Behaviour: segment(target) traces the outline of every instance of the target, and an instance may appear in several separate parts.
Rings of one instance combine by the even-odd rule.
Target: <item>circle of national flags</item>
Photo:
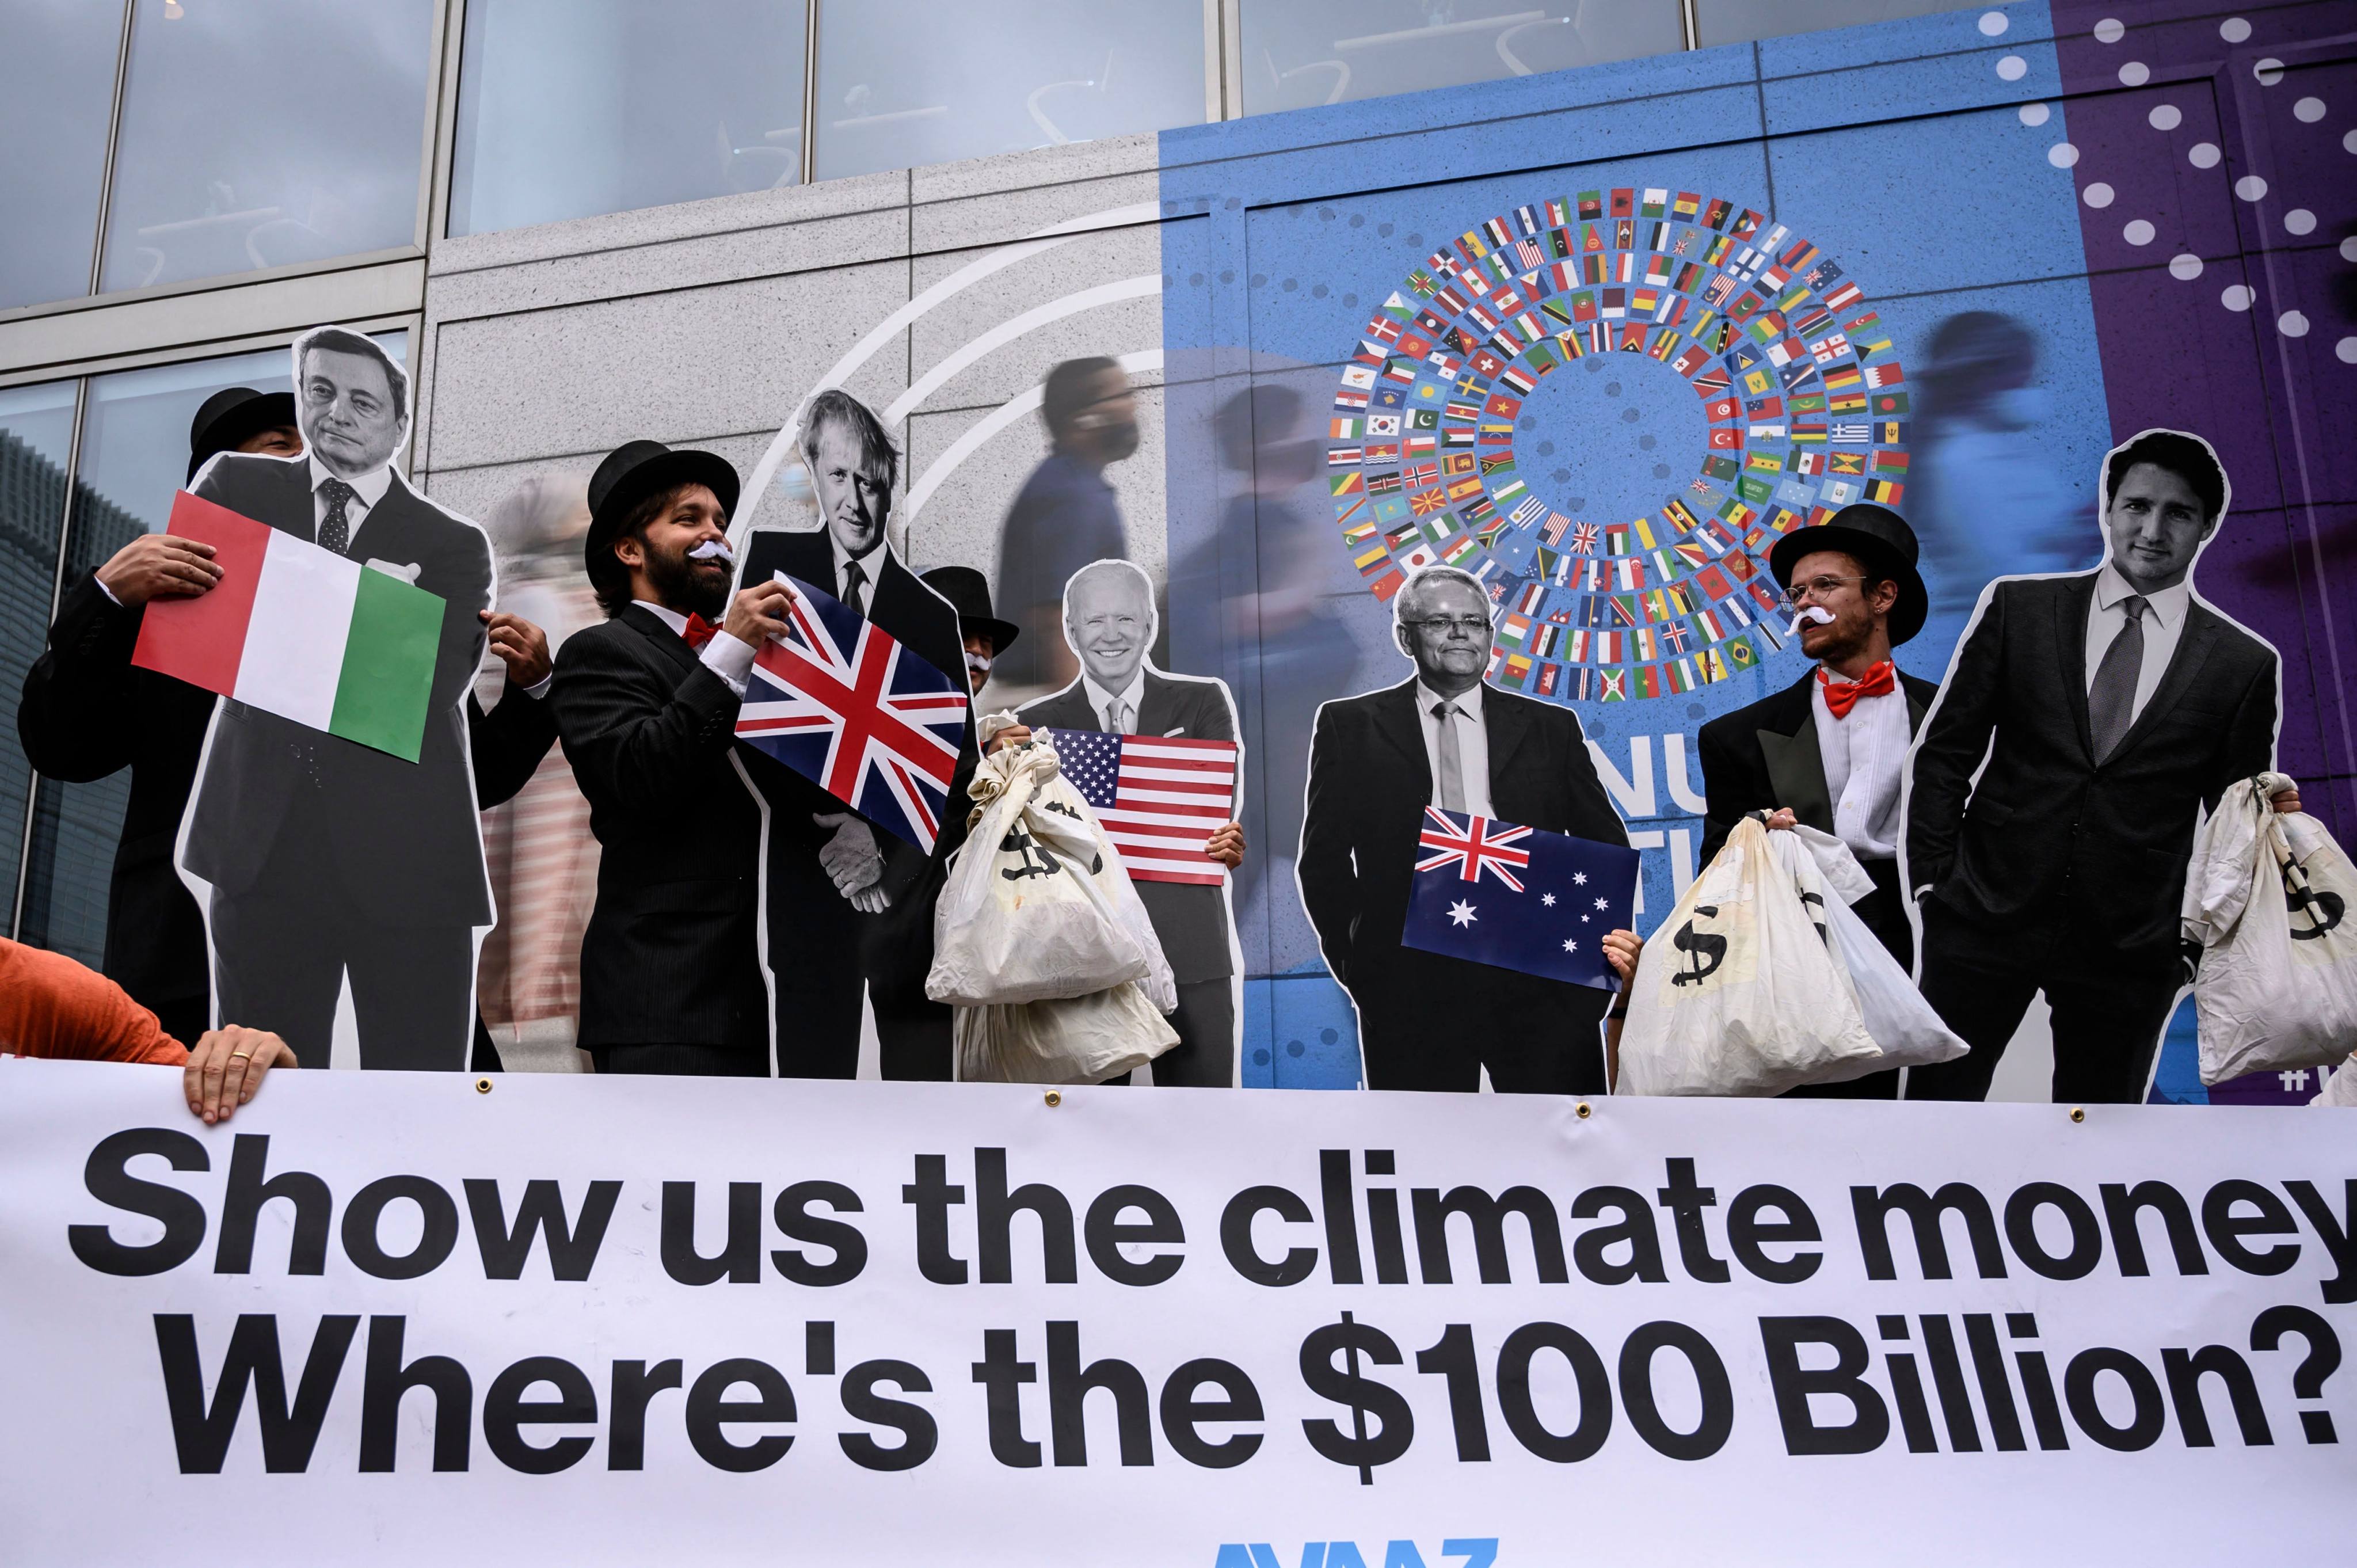
[[[1789,614],[1764,560],[1776,537],[1858,499],[1899,504],[1906,479],[1908,394],[1889,334],[1837,263],[1761,213],[1695,193],[1624,187],[1521,207],[1467,231],[1411,274],[1370,319],[1338,389],[1328,446],[1329,484],[1347,548],[1378,598],[1388,600],[1418,567],[1442,562],[1469,570],[1488,586],[1498,628],[1491,675],[1503,686],[1560,702],[1631,700],[1680,693],[1752,668],[1782,645]],[[1523,400],[1549,372],[1599,353],[1653,360],[1690,384],[1710,432],[1694,472],[1653,510],[1637,518],[1566,516],[1518,474],[1514,442]]]

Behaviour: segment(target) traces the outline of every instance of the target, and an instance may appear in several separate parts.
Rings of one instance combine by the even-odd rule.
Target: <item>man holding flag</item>
[[[199,598],[221,583],[222,568],[211,545],[161,532],[135,538],[64,594],[44,652],[27,674],[16,722],[32,765],[49,777],[84,783],[129,770],[129,793],[110,882],[102,972],[159,1017],[167,1033],[186,1040],[201,1036],[210,1020],[212,979],[203,915],[177,873],[172,858],[216,701],[214,693],[131,661],[150,603]],[[491,651],[505,664],[509,677],[498,704],[486,714],[469,693],[467,734],[479,804],[487,809],[515,795],[555,741],[555,726],[546,703],[551,662],[545,635],[521,616],[482,611]],[[303,456],[294,396],[235,386],[209,396],[193,418],[187,473],[190,482],[218,454]]]
[[[1431,809],[1626,848],[1626,831],[1597,776],[1577,718],[1568,710],[1483,684],[1492,646],[1490,599],[1477,578],[1451,566],[1420,570],[1394,597],[1395,639],[1415,668],[1413,678],[1391,688],[1324,703],[1315,724],[1297,875],[1302,897],[1329,967],[1355,1002],[1368,1088],[1474,1091],[1485,1066],[1498,1091],[1602,1092],[1605,1069],[1598,1026],[1610,996],[1607,991],[1412,948],[1402,940]]]
[[[734,739],[734,727],[758,646],[783,629],[788,591],[764,583],[730,596],[726,525],[739,494],[736,471],[717,456],[639,439],[609,453],[591,478],[584,564],[608,620],[574,634],[558,656],[554,698],[564,745],[601,848],[597,902],[582,942],[580,1041],[601,1072],[767,1077],[771,1068],[769,1000],[760,967],[758,898],[762,825],[759,807],[746,792],[744,764],[766,761]]]

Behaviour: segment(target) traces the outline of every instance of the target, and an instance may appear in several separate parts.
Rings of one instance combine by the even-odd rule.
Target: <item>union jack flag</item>
[[[1416,871],[1423,872],[1456,863],[1462,881],[1478,882],[1483,871],[1489,872],[1517,893],[1523,889],[1512,869],[1529,865],[1529,851],[1512,847],[1533,832],[1528,826],[1506,826],[1480,817],[1469,817],[1463,828],[1440,809],[1427,806],[1426,822],[1419,838],[1420,846],[1435,852],[1417,863]]]
[[[779,575],[794,591],[788,639],[767,642],[757,654],[735,734],[812,781],[877,825],[930,854],[937,838],[967,720],[968,696],[963,685],[827,593],[798,578]]]
[[[1598,543],[1598,531],[1593,523],[1581,523],[1576,527],[1571,536],[1570,549],[1584,553],[1592,553]]]

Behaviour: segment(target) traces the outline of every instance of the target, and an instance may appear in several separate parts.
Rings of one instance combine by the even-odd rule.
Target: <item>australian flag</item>
[[[966,723],[968,689],[824,591],[781,573],[794,595],[787,639],[767,642],[758,653],[736,729],[737,736],[817,784],[876,825],[930,854],[937,837]]]
[[[1403,934],[1405,946],[1587,987],[1613,990],[1618,983],[1604,954],[1601,938],[1614,929],[1631,929],[1641,855],[1635,850],[1427,807],[1420,837],[1421,858],[1417,864]]]

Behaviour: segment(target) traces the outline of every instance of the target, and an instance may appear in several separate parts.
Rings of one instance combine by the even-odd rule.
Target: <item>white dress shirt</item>
[[[382,499],[393,482],[390,467],[381,467],[356,479],[346,479],[326,467],[314,455],[306,458],[315,505],[314,542],[317,542],[329,510],[329,499],[321,488],[330,478],[339,479],[356,493],[347,500],[345,514],[348,527],[347,554],[352,542],[358,540],[364,518]]]
[[[1144,683],[1142,666],[1120,693],[1110,693],[1086,675],[1082,676],[1083,693],[1105,731],[1109,733],[1135,734],[1136,729]],[[1125,706],[1117,723],[1113,705],[1117,702]]]
[[[2145,596],[2147,607],[2142,619],[2144,645],[2129,719],[2131,725],[2141,714],[2167,671],[2190,613],[2191,592],[2189,579]],[[2123,602],[2138,593],[2108,562],[2099,572],[2090,607],[2085,646],[2085,678],[2091,693],[2104,653],[2127,623]]]
[[[1834,831],[1860,861],[1895,859],[1900,828],[1900,780],[1910,739],[1905,691],[1895,684],[1893,692],[1856,699],[1846,716],[1835,717],[1827,703],[1823,682],[1812,679],[1811,689],[1815,733],[1827,788],[1834,803]]]
[[[1453,702],[1459,712],[1448,722],[1454,725],[1461,768],[1460,788],[1466,814],[1487,818],[1492,815],[1490,789],[1490,770],[1483,703],[1483,686],[1480,682],[1453,699],[1443,699],[1418,680],[1413,688],[1434,785],[1429,803],[1440,805],[1440,720],[1432,710],[1443,701]]]
[[[718,630],[699,653],[702,662],[724,682],[739,699],[744,697],[757,650],[726,630]],[[677,634],[684,638],[689,618],[665,606],[640,598],[634,602],[654,615]]]
[[[849,562],[856,558],[863,575],[861,587],[863,614],[872,613],[874,607],[874,596],[883,563],[884,542],[881,530],[875,543],[864,554],[855,557],[844,549],[830,528],[827,535],[834,574],[834,591],[839,599],[845,597],[845,568]]]

